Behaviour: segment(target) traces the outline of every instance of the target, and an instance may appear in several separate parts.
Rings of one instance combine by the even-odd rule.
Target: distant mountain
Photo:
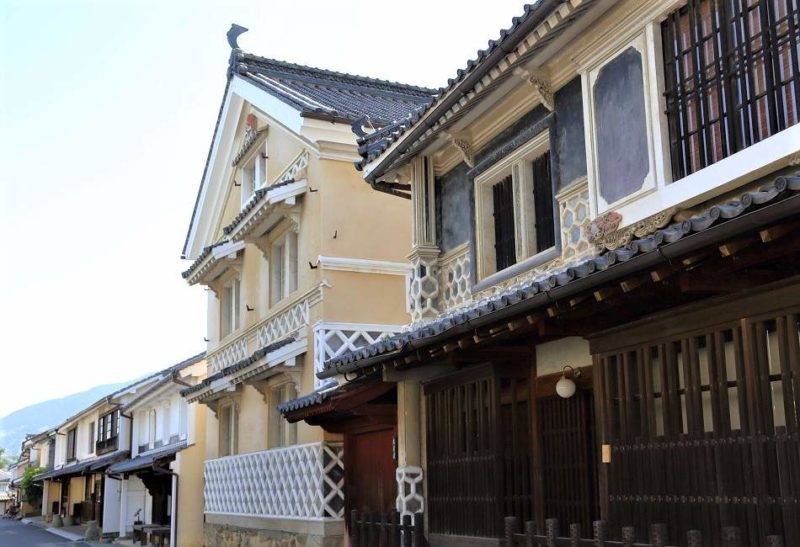
[[[10,414],[0,419],[0,447],[5,448],[7,453],[15,456],[19,454],[21,444],[27,434],[40,432],[60,424],[66,419],[94,403],[103,397],[133,383],[130,381],[121,383],[98,386],[85,391],[57,399],[53,399],[25,407]]]

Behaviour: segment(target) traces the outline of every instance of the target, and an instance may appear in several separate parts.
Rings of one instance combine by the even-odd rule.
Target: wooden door
[[[597,472],[595,460],[596,446],[592,391],[587,389],[579,389],[572,397],[565,399],[555,395],[538,399],[539,428],[541,437],[541,463],[543,492],[541,497],[542,505],[539,518],[556,518],[563,524],[579,522],[585,531],[591,529],[592,521],[599,518]]]
[[[386,512],[394,509],[397,494],[395,472],[394,448],[396,427],[345,434],[344,439],[345,483],[345,498],[346,514],[353,510],[377,512]]]

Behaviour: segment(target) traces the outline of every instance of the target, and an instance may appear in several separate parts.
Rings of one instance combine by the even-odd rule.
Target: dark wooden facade
[[[394,362],[397,369],[408,369],[426,362],[436,366],[425,384],[427,515],[431,545],[453,545],[468,537],[473,545],[498,544],[504,515],[537,523],[541,530],[549,517],[590,530],[594,519],[608,520],[610,537],[621,538],[622,526],[633,526],[642,543],[652,524],[665,524],[675,544],[686,545],[687,530],[698,531],[707,545],[722,545],[722,530],[737,526],[745,544],[758,544],[767,536],[783,536],[785,545],[800,545],[800,276],[800,249],[792,234],[797,222],[789,220],[762,226],[752,226],[670,262],[630,274],[526,316],[515,316]],[[554,387],[561,375],[537,376],[536,345],[568,336],[588,338],[591,350],[572,399],[556,398]],[[610,461],[603,463],[602,454],[610,452]]]

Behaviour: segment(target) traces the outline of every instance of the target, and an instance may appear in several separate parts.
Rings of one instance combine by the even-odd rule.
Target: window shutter
[[[495,250],[496,270],[500,271],[516,263],[516,249],[514,215],[514,205],[512,175],[493,185],[493,210],[495,234]]]
[[[555,242],[554,211],[554,204],[550,166],[550,151],[532,161],[535,218],[536,252],[541,252],[554,246]]]

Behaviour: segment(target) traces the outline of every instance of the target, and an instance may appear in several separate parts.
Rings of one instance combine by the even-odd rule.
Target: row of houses
[[[208,350],[178,382],[174,370],[129,387],[53,432],[58,467],[45,474],[47,511],[80,510],[102,519],[104,531],[126,534],[140,506],[148,523],[170,520],[176,545],[340,545],[348,540],[350,512],[419,514],[430,546],[501,545],[506,516],[543,525],[577,523],[587,532],[598,519],[607,521],[610,535],[645,542],[651,525],[665,525],[671,543],[685,545],[688,531],[717,546],[734,532],[749,546],[780,535],[786,545],[800,545],[800,252],[796,231],[800,204],[800,14],[796,0],[541,0],[531,5],[437,91],[282,62],[244,52],[237,41],[246,28],[232,26],[226,85],[183,251],[186,282],[208,288]],[[114,450],[89,455],[88,427],[111,411]]]

